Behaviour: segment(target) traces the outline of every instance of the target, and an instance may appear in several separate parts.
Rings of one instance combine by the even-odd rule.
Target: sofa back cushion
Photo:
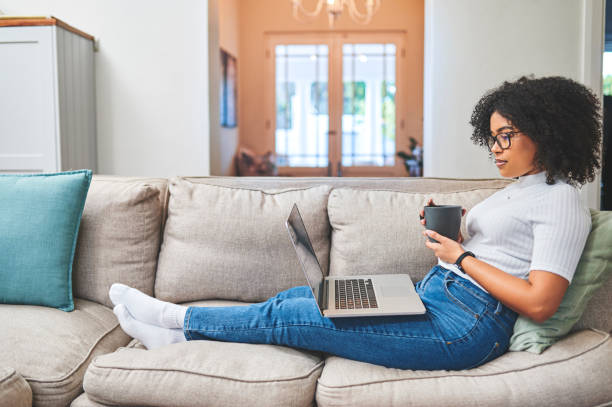
[[[155,296],[160,299],[175,302],[209,299],[232,299],[244,301],[262,301],[289,287],[307,284],[286,229],[285,222],[294,203],[299,207],[324,273],[328,270],[330,228],[326,208],[330,187],[326,185],[299,187],[260,189],[256,187],[247,188],[210,185],[202,181],[174,178],[169,182],[170,198],[168,204],[168,215],[164,230],[155,285]]]
[[[163,179],[102,176],[94,176],[92,181],[82,217],[75,257],[73,276],[74,296],[114,307],[107,294],[112,283],[119,282],[138,289],[152,296],[161,235],[161,229],[164,216],[165,201],[167,197],[167,181]]]
[[[421,232],[425,229],[420,223],[419,212],[431,197],[436,205],[459,205],[469,211],[474,205],[496,192],[499,188],[483,188],[466,191],[421,193],[380,190],[363,190],[352,188],[338,188],[331,192],[328,204],[328,213],[332,229],[332,244],[330,254],[330,275],[381,274],[408,273],[416,284],[437,262],[437,257],[424,245],[425,239]],[[462,220],[461,234],[467,239],[465,216]]]

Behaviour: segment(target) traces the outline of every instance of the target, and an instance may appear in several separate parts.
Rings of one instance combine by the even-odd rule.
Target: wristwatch
[[[460,271],[465,272],[461,265],[461,263],[465,257],[470,256],[476,258],[476,257],[473,253],[469,251],[465,251],[464,253],[460,255],[454,264],[457,266]]]

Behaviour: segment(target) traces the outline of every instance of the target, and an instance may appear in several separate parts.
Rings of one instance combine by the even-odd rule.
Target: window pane
[[[343,44],[343,75],[344,101],[342,121],[343,136],[342,143],[342,166],[348,166],[364,165],[371,166],[394,166],[395,144],[395,56],[396,48],[394,44]]]
[[[276,74],[276,127],[275,132],[277,161],[279,166],[320,167],[326,167],[328,163],[328,94],[327,90],[328,72],[328,47],[324,45],[278,45],[275,50]]]
[[[292,104],[295,94],[295,83],[291,82],[277,82],[276,97],[276,108],[277,106],[276,115],[276,129],[291,130],[293,126],[291,113],[292,111]]]
[[[604,52],[603,55],[603,94],[606,96],[612,96],[612,52]]]
[[[318,115],[328,115],[328,97],[327,82],[314,82],[311,86],[310,93],[310,97],[311,113]]]

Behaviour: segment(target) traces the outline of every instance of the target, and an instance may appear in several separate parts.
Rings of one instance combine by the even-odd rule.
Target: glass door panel
[[[342,47],[343,106],[342,113],[342,167],[370,166],[377,167],[395,167],[396,137],[395,75],[396,59],[396,45],[392,43],[345,43]]]
[[[329,145],[328,141],[329,123],[328,82],[329,48],[327,44],[280,44],[275,46],[275,110],[276,114],[275,141],[278,167],[308,167],[327,168],[329,161]]]

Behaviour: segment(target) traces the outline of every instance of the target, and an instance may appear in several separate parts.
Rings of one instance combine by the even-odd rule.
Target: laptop
[[[286,224],[290,237],[299,260],[322,316],[333,318],[338,317],[413,315],[426,313],[426,309],[415,289],[413,282],[408,274],[392,274],[325,277],[319,263],[297,206],[294,204]]]

